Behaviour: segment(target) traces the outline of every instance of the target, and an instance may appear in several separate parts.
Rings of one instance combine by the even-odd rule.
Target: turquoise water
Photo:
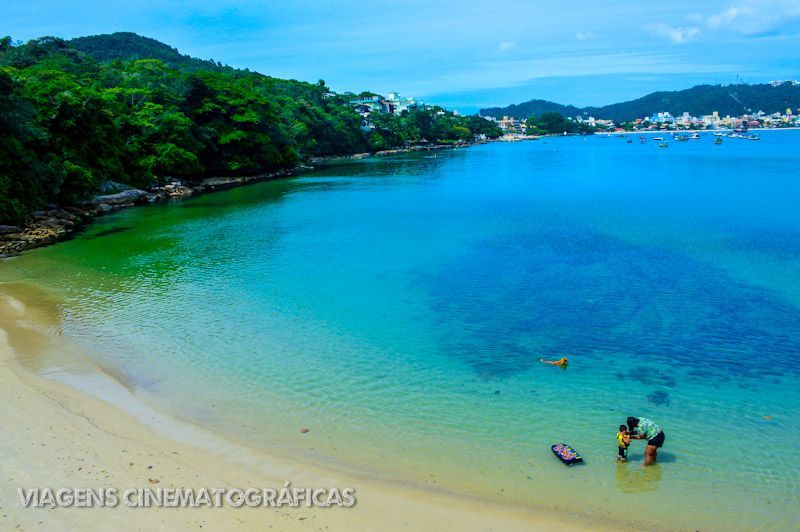
[[[149,403],[264,449],[385,481],[443,490],[538,510],[560,508],[603,517],[644,520],[664,526],[727,529],[796,527],[800,468],[792,450],[800,434],[800,174],[800,132],[765,132],[760,142],[729,140],[717,147],[709,137],[664,148],[615,138],[560,138],[513,144],[492,144],[429,155],[411,154],[332,165],[297,178],[255,185],[180,202],[125,211],[100,219],[76,239],[0,264],[0,279],[30,281],[62,293],[60,330]],[[616,464],[615,432],[628,415],[651,417],[666,430],[658,467],[642,468],[644,444],[634,442],[627,465]],[[548,446],[562,440],[586,456],[586,465],[567,469],[552,457]],[[538,359],[566,355],[572,364],[565,370],[541,364]]]

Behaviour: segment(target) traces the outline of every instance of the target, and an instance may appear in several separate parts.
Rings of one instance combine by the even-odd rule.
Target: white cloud
[[[674,25],[666,23],[648,25],[644,28],[653,34],[667,38],[674,43],[681,44],[689,41],[704,33],[717,35],[738,34],[749,36],[763,35],[797,23],[800,19],[800,0],[737,0],[735,4],[731,4],[719,11],[708,14],[693,12],[683,16],[686,25]]]
[[[598,35],[594,33],[590,32],[579,32],[575,34],[575,38],[578,40],[582,40],[582,41],[594,39],[594,38],[598,37]]]
[[[743,14],[743,10],[734,6],[732,6],[720,13],[712,15],[707,18],[707,25],[712,28],[717,28],[733,22],[738,17]]]
[[[731,5],[722,11],[706,17],[705,22],[709,29],[720,31],[735,32],[747,35],[755,35],[768,33],[777,29],[795,24],[800,18],[800,3],[796,0],[741,0],[735,5]]]
[[[517,44],[513,42],[507,41],[505,42],[501,42],[498,46],[498,50],[502,52],[505,51],[509,51],[515,49],[517,46]]]
[[[676,44],[681,44],[686,42],[697,36],[701,33],[701,29],[695,26],[679,27],[674,27],[664,23],[646,26],[648,27],[645,28],[655,35],[666,37]]]

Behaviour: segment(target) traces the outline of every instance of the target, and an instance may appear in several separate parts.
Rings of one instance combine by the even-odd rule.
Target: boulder
[[[38,220],[36,225],[46,227],[57,227],[63,225],[63,221],[57,218],[52,217],[41,220]]]
[[[63,209],[77,216],[83,218],[87,216],[87,213],[83,210],[77,207],[72,206],[68,206]]]
[[[98,196],[94,197],[91,202],[96,205],[104,204],[109,205],[120,205],[136,203],[145,199],[148,194],[145,191],[136,189],[131,189],[112,194]]]
[[[0,225],[0,235],[2,235],[21,232],[19,231],[23,230],[20,227],[8,225]]]

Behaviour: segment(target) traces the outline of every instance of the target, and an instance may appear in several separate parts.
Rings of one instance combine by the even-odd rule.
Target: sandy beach
[[[297,529],[336,530],[457,529],[462,530],[563,529],[596,529],[612,523],[582,521],[579,517],[522,512],[477,500],[467,501],[445,494],[377,484],[358,478],[348,478],[270,457],[188,423],[171,418],[145,407],[123,386],[89,362],[81,353],[48,331],[54,317],[53,308],[41,298],[23,303],[21,287],[5,285],[0,292],[0,453],[0,528],[5,530],[168,529],[219,529],[232,530]],[[131,508],[121,504],[113,508],[23,508],[17,488],[117,488],[120,492],[129,488],[281,488],[288,480],[296,487],[355,487],[357,503],[353,508],[264,507],[176,508]]]

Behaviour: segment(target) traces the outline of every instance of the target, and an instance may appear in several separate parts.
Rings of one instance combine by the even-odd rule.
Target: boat
[[[726,136],[726,133],[724,132],[713,132],[712,135],[718,137],[722,137]]]
[[[698,139],[700,139],[700,135],[696,132],[689,137],[689,138],[693,140]]]
[[[723,139],[721,137],[719,138],[715,138],[713,142],[716,145],[722,144],[723,143]]]
[[[660,142],[658,146],[660,148],[666,148],[668,147],[668,143],[666,142]]]
[[[658,141],[662,141],[665,139],[662,137],[654,137],[653,140]]]
[[[680,142],[688,141],[689,139],[690,138],[684,135],[676,135],[673,137],[675,141]]]
[[[760,136],[757,134],[751,134],[744,137],[743,135],[742,138],[746,138],[748,140],[760,140]]]

